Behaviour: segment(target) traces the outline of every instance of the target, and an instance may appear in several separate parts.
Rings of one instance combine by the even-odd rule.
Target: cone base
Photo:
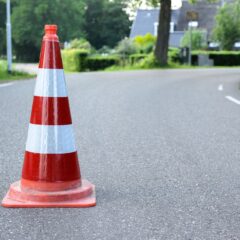
[[[91,207],[96,205],[95,186],[86,180],[82,180],[82,185],[76,188],[62,191],[52,192],[35,191],[33,190],[26,191],[21,189],[21,185],[20,181],[16,182],[11,185],[9,190],[2,202],[2,207],[13,208],[82,208]]]

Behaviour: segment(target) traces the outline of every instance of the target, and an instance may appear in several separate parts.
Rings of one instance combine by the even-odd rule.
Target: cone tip
[[[44,27],[45,31],[45,34],[56,34],[57,32],[57,25],[45,25],[45,29]]]

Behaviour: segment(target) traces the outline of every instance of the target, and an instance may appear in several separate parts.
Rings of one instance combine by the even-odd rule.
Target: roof
[[[215,24],[215,16],[221,3],[220,1],[215,3],[207,3],[204,1],[198,1],[194,4],[192,4],[187,1],[182,1],[182,7],[177,10],[172,10],[172,14],[171,21],[175,23],[175,31],[185,31],[188,27],[188,21],[186,17],[188,11],[196,11],[199,17],[198,24],[199,27],[205,29],[211,34],[213,28]],[[131,29],[130,38],[132,38],[138,35],[144,35],[147,33],[151,33],[153,36],[155,32],[154,27],[154,22],[158,22],[159,16],[159,7],[154,9],[139,9],[137,12],[136,17],[134,21]],[[233,0],[226,0],[227,2],[231,2]]]
[[[159,9],[147,9],[149,10],[138,9],[137,12],[136,17],[134,21],[131,29],[130,38],[133,38],[138,35],[144,35],[147,33],[151,33],[153,36],[154,34],[154,24],[155,22],[158,23],[159,15]],[[177,24],[180,11],[178,10],[173,10],[172,13],[171,21]]]
[[[187,13],[187,12],[194,11],[198,13],[198,24],[199,28],[201,28],[205,29],[210,33],[211,33],[213,28],[214,28],[215,22],[215,17],[219,7],[221,3],[220,2],[212,3],[207,3],[203,1],[199,1],[194,4],[190,4],[189,2],[183,1],[182,3],[182,7],[180,13],[178,21],[178,23],[176,26],[176,30],[183,31],[187,29],[188,27],[188,21],[186,17]]]

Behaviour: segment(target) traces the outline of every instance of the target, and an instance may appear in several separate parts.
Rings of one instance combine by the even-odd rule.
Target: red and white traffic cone
[[[56,34],[57,30],[57,25],[46,25],[42,45],[39,66],[39,70],[37,78],[27,139],[24,163],[22,171],[22,176],[21,180],[12,184],[7,194],[2,202],[2,206],[7,207],[22,207],[26,208],[35,207],[88,207],[96,205],[95,190],[95,186],[90,183],[86,180],[81,179],[79,164],[74,139],[71,116],[64,75],[58,38]]]

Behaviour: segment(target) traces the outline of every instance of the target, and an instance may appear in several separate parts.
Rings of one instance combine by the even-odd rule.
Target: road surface
[[[159,240],[220,240],[240,240],[240,94],[239,89],[240,69],[217,69],[142,71],[103,73],[87,73],[67,75],[67,82],[76,139],[80,160],[82,175],[96,185],[97,195],[97,206],[89,209],[10,209],[0,208],[0,240],[90,240],[94,239]],[[0,197],[3,198],[11,183],[21,178],[20,177],[35,80],[26,80],[0,86],[0,125],[1,129],[0,140]]]

